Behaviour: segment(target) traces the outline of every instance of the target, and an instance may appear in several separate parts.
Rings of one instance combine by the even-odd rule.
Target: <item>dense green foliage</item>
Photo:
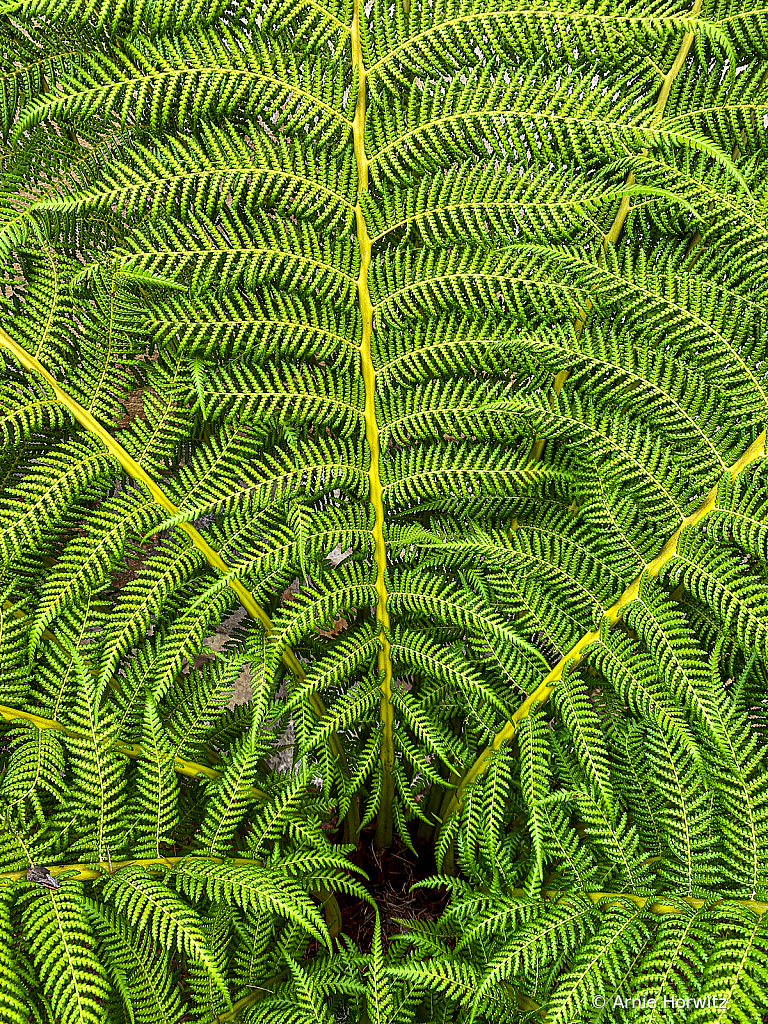
[[[338,1022],[673,1021],[688,997],[685,1020],[755,1023],[768,1009],[768,462],[764,454],[768,404],[768,10],[719,0],[605,5],[504,0],[306,0],[11,0],[0,10],[0,1014],[10,1024]],[[377,924],[368,949],[343,936],[337,897],[371,899],[348,855],[375,819],[377,844],[433,842],[449,906],[436,920]],[[241,605],[248,611],[216,655],[204,642]],[[242,666],[250,671],[251,701],[229,706]],[[284,733],[293,745],[293,769],[271,768]]]

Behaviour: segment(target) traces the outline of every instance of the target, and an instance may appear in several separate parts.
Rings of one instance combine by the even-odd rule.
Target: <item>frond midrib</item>
[[[546,701],[568,665],[578,664],[585,654],[587,647],[601,636],[599,630],[585,633],[574,646],[561,658],[519,708],[503,728],[496,735],[491,745],[484,750],[463,778],[443,817],[445,823],[461,806],[464,789],[487,770],[491,753],[501,748],[502,744],[513,737],[518,722],[527,716],[533,707]],[[719,481],[696,511],[686,518],[681,525],[666,542],[657,556],[645,565],[641,571],[613,605],[605,611],[604,619],[612,626],[620,619],[625,607],[637,598],[641,581],[646,575],[650,577],[657,576],[666,563],[676,556],[678,539],[684,528],[697,524],[715,507],[719,486]],[[745,468],[766,455],[766,431],[764,430],[728,471],[733,479]]]

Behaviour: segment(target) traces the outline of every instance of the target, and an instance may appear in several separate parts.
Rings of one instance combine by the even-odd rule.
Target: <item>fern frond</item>
[[[108,678],[112,673],[121,655],[132,647],[138,638],[146,633],[153,611],[156,615],[170,595],[181,588],[204,562],[202,554],[186,541],[174,539],[158,546],[148,566],[122,594],[120,612],[111,623],[101,645],[103,653],[101,667],[102,680]]]
[[[763,1013],[765,1004],[764,987],[767,964],[763,945],[765,928],[765,921],[744,908],[730,904],[718,913],[725,928],[708,960],[704,971],[700,999],[709,1001],[712,1006],[715,999],[722,1010],[725,997],[727,1011],[736,1020],[745,1021],[756,1014]],[[700,1021],[705,1019],[705,1013],[694,1010],[694,1019]]]
[[[675,557],[663,573],[663,581],[674,586],[681,582],[696,597],[703,597],[727,630],[733,628],[743,649],[756,649],[764,658],[768,639],[764,619],[764,575],[762,571],[747,571],[732,548],[714,546],[693,527],[687,527],[679,538]]]
[[[146,692],[144,708],[144,719],[141,743],[141,757],[137,763],[135,808],[137,841],[133,846],[138,857],[161,857],[161,845],[170,842],[178,820],[177,802],[178,798],[178,779],[174,770],[172,745],[160,719],[158,706],[152,693]]]
[[[102,1018],[101,1003],[108,994],[109,986],[104,968],[96,955],[93,931],[83,896],[83,883],[69,879],[54,890],[28,889],[21,898],[21,917],[33,961],[46,996],[51,1002],[57,1017],[65,1024],[97,1024]]]
[[[99,950],[108,973],[120,984],[126,1004],[135,1015],[135,1020],[148,1024],[163,1024],[177,1019],[181,1012],[180,994],[174,985],[168,967],[168,954],[164,950],[159,952],[150,931],[137,934],[120,915],[110,908],[84,897],[83,904],[96,933],[100,937]]]
[[[559,1024],[572,1019],[575,1014],[583,1014],[596,1005],[593,1001],[597,995],[603,996],[614,987],[624,971],[631,965],[636,949],[647,941],[650,931],[645,915],[631,904],[627,907],[614,906],[602,914],[598,933],[588,940],[581,951],[574,957],[570,968],[560,979],[548,1003],[548,1015]]]
[[[478,49],[488,56],[505,57],[516,55],[531,61],[545,53],[561,53],[570,63],[581,59],[585,50],[596,60],[608,65],[630,60],[630,51],[643,54],[651,44],[663,53],[679,38],[680,31],[694,25],[697,31],[719,41],[726,33],[741,41],[754,21],[759,40],[759,20],[747,10],[721,20],[692,19],[688,4],[664,8],[664,13],[625,5],[606,11],[596,5],[573,4],[526,6],[505,0],[484,5],[445,0],[426,11],[411,15],[407,9],[398,12],[392,22],[377,18],[365,35],[366,62],[377,86],[394,90],[409,85],[412,76],[427,77],[454,71],[475,60]],[[750,43],[756,37],[749,33]]]
[[[321,235],[305,221],[294,227],[290,220],[274,220],[261,215],[239,214],[224,206],[214,220],[202,213],[189,215],[186,222],[169,217],[156,227],[146,221],[129,233],[117,255],[122,274],[151,275],[186,286],[196,295],[212,288],[226,292],[241,284],[247,292],[255,290],[257,285],[270,283],[280,288],[297,288],[300,294],[318,294],[318,300],[325,300],[344,309],[351,305],[358,270],[356,252],[343,236],[333,237]]]
[[[14,486],[8,487],[0,513],[0,558],[5,564],[25,553],[37,549],[46,532],[61,524],[70,506],[96,482],[111,481],[115,473],[115,466],[104,447],[96,440],[83,442],[69,442],[53,450],[34,467],[31,472],[22,476]]]
[[[562,947],[571,948],[582,946],[598,927],[598,921],[594,907],[589,901],[575,899],[566,905],[546,906],[534,921],[517,930],[513,937],[491,961],[477,988],[475,999],[480,1005],[500,982],[512,979],[517,976],[536,975],[539,971],[540,958],[552,959],[557,957]]]
[[[660,730],[647,730],[647,754],[649,759],[652,784],[661,796],[661,805],[658,817],[664,831],[664,840],[672,855],[661,867],[660,877],[670,891],[689,896],[698,895],[719,882],[719,871],[716,865],[716,851],[712,848],[715,831],[712,797],[701,784],[701,778],[689,753],[680,749],[681,743],[676,737],[672,740]]]
[[[0,270],[0,562],[1,861],[7,887],[0,911],[0,973],[15,968],[18,984],[0,979],[0,1001],[37,1023],[174,1019],[458,1024],[586,1019],[599,996],[619,1022],[638,1016],[621,995],[732,993],[730,1015],[749,1023],[764,1011],[763,925],[768,822],[765,477],[767,223],[765,13],[759,4],[550,4],[301,0],[224,5],[206,0],[15,0],[0,20]],[[398,839],[423,864],[417,845],[441,822],[433,850],[444,874],[418,882],[449,907],[391,941],[403,922],[378,913],[368,953],[340,934],[370,895],[354,872],[376,815],[376,848]],[[67,940],[86,966],[57,968]],[[60,902],[67,920],[33,912]]]
[[[324,231],[336,228],[349,232],[352,222],[353,184],[349,165],[340,165],[326,154],[288,145],[283,138],[272,144],[254,123],[246,127],[247,134],[229,122],[204,126],[199,141],[192,133],[168,137],[166,149],[129,133],[117,138],[112,148],[100,147],[90,159],[77,165],[77,176],[60,182],[55,196],[40,197],[28,208],[31,215],[73,220],[110,211],[133,223],[146,218],[152,223],[172,217],[182,221],[192,213],[212,219],[227,205],[249,212],[263,207],[309,220]]]
[[[0,1001],[3,1013],[10,1024],[24,1024],[28,1020],[25,994],[19,970],[13,952],[13,926],[11,916],[11,903],[14,897],[12,890],[7,889],[1,894],[0,903]]]
[[[215,984],[229,1003],[228,989],[214,954],[208,946],[201,921],[197,913],[166,885],[150,877],[141,868],[129,865],[122,868],[103,884],[103,897],[133,928],[142,927],[165,949],[182,952],[205,967]]]
[[[257,772],[258,759],[264,754],[264,743],[259,741],[258,731],[259,721],[255,720],[250,731],[231,754],[218,779],[210,787],[204,816],[201,823],[200,841],[202,848],[211,855],[225,855],[229,851],[234,833],[253,799],[252,784]]]
[[[69,803],[77,821],[79,836],[73,847],[96,860],[105,860],[114,855],[118,858],[125,848],[125,807],[119,799],[123,789],[124,759],[110,749],[115,733],[114,719],[103,703],[103,688],[97,687],[96,680],[85,668],[81,656],[73,654],[76,688],[76,696],[67,722],[78,731],[66,737],[68,760],[75,773],[75,782]]]
[[[585,105],[583,97],[588,88],[575,71],[570,74],[572,89],[563,91],[559,74],[550,70],[545,57],[517,72],[511,66],[505,75],[493,65],[473,70],[464,76],[453,74],[446,89],[435,88],[430,80],[415,80],[391,99],[389,111],[374,106],[367,136],[371,173],[376,184],[390,179],[406,181],[411,171],[427,174],[458,159],[481,156],[479,141],[483,137],[501,160],[524,159],[526,139],[546,158],[558,163],[559,152],[568,152],[579,166],[587,166],[594,154],[608,160],[624,157],[627,149],[638,153],[666,145],[679,145],[701,150],[739,177],[723,146],[731,147],[739,129],[741,112],[753,108],[752,85],[744,85],[715,143],[703,135],[702,127],[709,129],[707,95],[686,97],[687,105],[673,118],[657,123],[648,104],[648,91],[653,74],[638,68],[632,86],[617,77],[602,93],[591,92]],[[406,113],[410,109],[419,109],[418,125],[408,125]],[[620,88],[624,102],[620,111],[613,104],[610,96]]]
[[[159,36],[154,40],[140,37],[109,56],[91,50],[85,58],[88,86],[73,76],[60,82],[56,89],[30,102],[14,129],[16,137],[46,118],[61,118],[78,122],[96,115],[108,123],[114,119],[122,126],[145,125],[152,134],[172,125],[180,130],[212,117],[225,117],[237,112],[240,116],[263,110],[264,93],[272,98],[272,109],[285,127],[305,128],[307,141],[317,139],[341,149],[350,132],[349,101],[344,102],[344,92],[351,76],[338,75],[328,97],[323,81],[323,62],[318,59],[300,62],[291,53],[269,45],[257,31],[249,36],[240,29],[200,29],[185,36]]]
[[[101,588],[111,577],[116,567],[121,564],[129,531],[145,531],[157,521],[157,512],[153,502],[134,491],[104,502],[86,528],[84,537],[72,538],[44,582],[40,602],[36,610],[30,637],[30,649],[34,649],[43,632],[63,609],[72,606]]]
[[[320,914],[300,885],[276,871],[254,867],[241,867],[186,860],[178,870],[178,875],[182,889],[191,895],[206,892],[210,898],[233,900],[245,913],[262,906],[290,921],[294,921],[305,931],[330,946],[330,939]]]

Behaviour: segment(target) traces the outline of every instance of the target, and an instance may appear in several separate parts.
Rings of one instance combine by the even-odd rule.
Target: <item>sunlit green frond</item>
[[[82,883],[69,879],[55,890],[28,887],[21,899],[21,919],[29,945],[30,953],[46,996],[51,1002],[57,1017],[66,1024],[98,1024],[102,1019],[101,1004],[109,990],[106,973],[96,954],[92,927],[84,900]]]
[[[346,307],[352,303],[352,291],[357,275],[357,258],[353,248],[343,236],[337,239],[321,236],[306,221],[295,227],[291,222],[231,212],[224,206],[216,219],[202,214],[190,214],[185,222],[168,216],[158,228],[149,223],[134,229],[126,238],[118,259],[123,273],[152,275],[186,285],[196,294],[209,289],[228,291],[240,284],[250,292],[263,283],[273,283],[280,288],[291,289]]]
[[[180,992],[171,982],[167,952],[158,950],[149,930],[137,934],[131,928],[125,918],[106,906],[87,899],[83,901],[94,929],[100,940],[98,949],[108,974],[112,976],[117,988],[121,988],[138,1024],[165,1024],[178,1018],[181,1011]]]
[[[123,127],[145,126],[154,134],[172,125],[180,130],[210,118],[223,118],[230,114],[279,113],[280,122],[289,129],[305,128],[307,141],[318,139],[341,148],[350,133],[349,100],[343,96],[352,76],[337,73],[330,92],[323,81],[323,60],[310,58],[304,61],[278,46],[269,44],[258,31],[247,35],[243,30],[222,28],[216,31],[202,28],[195,32],[177,36],[140,37],[108,55],[92,50],[82,59],[87,73],[85,82],[73,75],[62,80],[54,90],[33,100],[14,128],[17,137],[45,118],[62,118],[76,122],[95,116]]]
[[[445,88],[429,78],[415,80],[381,106],[374,107],[368,130],[368,147],[374,181],[407,179],[410,172],[428,173],[462,158],[485,156],[482,138],[501,161],[526,160],[526,144],[540,151],[543,157],[557,163],[560,152],[568,152],[578,165],[587,166],[595,155],[610,160],[657,147],[676,145],[700,149],[722,164],[733,168],[723,144],[730,148],[748,111],[754,109],[754,85],[745,83],[727,114],[719,104],[723,127],[712,142],[702,131],[711,128],[708,118],[711,99],[704,88],[689,97],[677,116],[658,124],[648,95],[655,77],[649,68],[637,68],[631,83],[618,76],[603,91],[589,91],[590,85],[574,71],[569,76],[572,89],[563,90],[560,71],[551,71],[545,58],[518,69],[491,64],[471,70],[467,75],[453,73]],[[623,100],[620,110],[613,102],[612,96],[620,88]],[[418,110],[418,123],[408,123],[407,111]]]
[[[208,947],[201,922],[197,913],[165,884],[148,876],[141,867],[129,866],[121,869],[105,883],[102,891],[105,900],[126,920],[135,928],[142,926],[164,949],[182,952],[205,967],[227,1000],[228,991],[212,951]]]
[[[766,9],[750,0],[621,0],[616,4],[503,0],[235,0],[12,0],[0,14],[0,863],[0,1012],[16,1024],[208,1024],[220,1020],[282,1024],[501,1024],[665,1021],[685,1017],[753,1024],[765,1014],[768,799],[768,540],[765,462],[768,252]]]

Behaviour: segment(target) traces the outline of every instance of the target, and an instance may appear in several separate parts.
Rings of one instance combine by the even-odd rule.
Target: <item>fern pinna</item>
[[[768,717],[768,503],[766,331],[768,268],[768,23],[765,8],[710,0],[614,5],[488,0],[168,0],[8,0],[0,9],[1,479],[0,1011],[9,1023],[332,1022],[674,1020],[756,1022],[768,1009]],[[345,933],[355,901],[372,902],[355,847],[432,844],[439,872],[417,884],[448,896],[444,912],[400,923],[373,905],[367,942]],[[239,608],[246,612],[216,653],[205,640]],[[229,698],[245,665],[252,699],[237,706]],[[273,768],[284,736],[291,736],[291,770]]]

